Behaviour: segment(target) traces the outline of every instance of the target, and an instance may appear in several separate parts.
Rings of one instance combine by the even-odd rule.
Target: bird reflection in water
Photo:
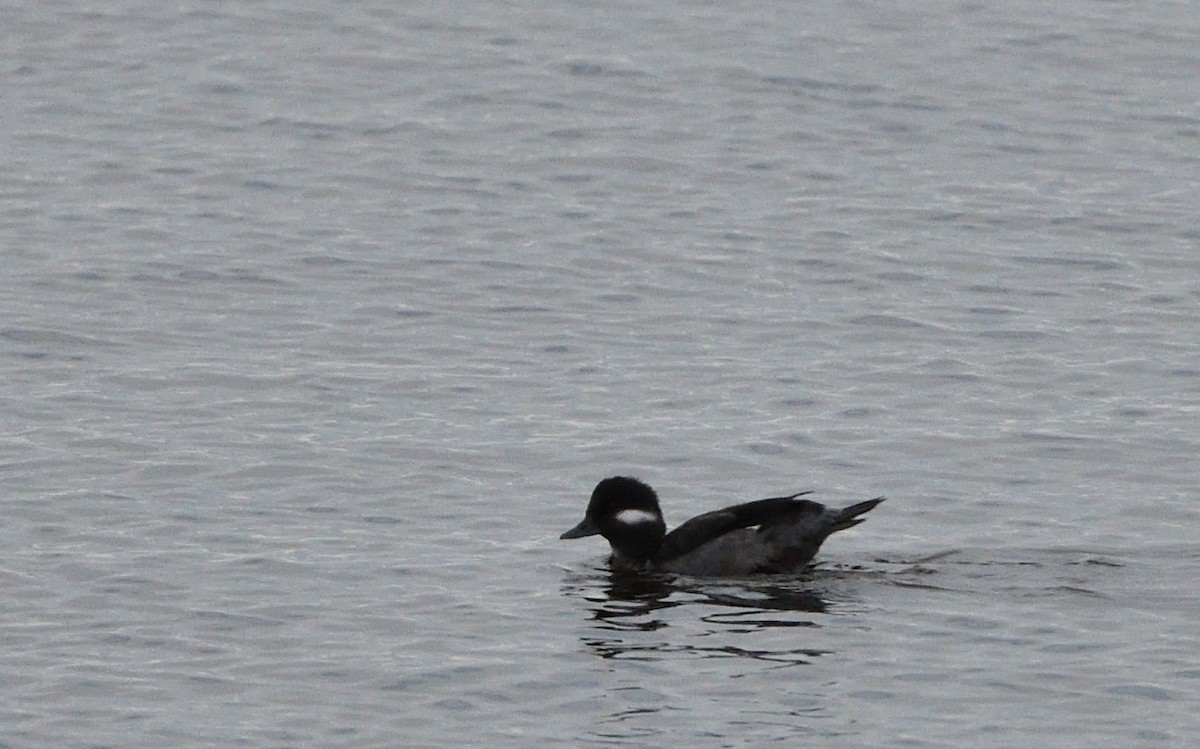
[[[777,628],[818,627],[811,614],[825,613],[827,605],[809,580],[792,576],[785,579],[766,577],[759,580],[729,581],[710,581],[665,574],[615,569],[599,571],[601,576],[591,576],[574,591],[589,602],[596,631],[584,640],[586,647],[604,659],[656,660],[674,655],[697,657],[739,657],[790,665],[804,664],[828,651],[807,648],[759,649],[739,647],[723,637],[708,637],[715,634],[730,635],[749,634]],[[640,638],[638,633],[656,632],[671,626],[666,613],[678,607],[690,607],[697,614],[686,621],[705,625],[702,643],[684,633],[669,640]]]

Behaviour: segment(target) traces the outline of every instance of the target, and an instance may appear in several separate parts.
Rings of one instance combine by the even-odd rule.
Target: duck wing
[[[806,505],[813,505],[817,514],[824,508],[816,503],[796,498],[811,492],[801,492],[790,496],[770,498],[734,505],[697,516],[685,522],[664,537],[658,555],[658,562],[667,561],[681,556],[711,541],[737,529],[768,524],[785,517],[792,517],[798,512],[803,512]]]

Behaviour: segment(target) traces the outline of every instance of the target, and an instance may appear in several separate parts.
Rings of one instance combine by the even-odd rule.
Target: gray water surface
[[[125,747],[765,746],[1012,747],[1188,747],[1200,730],[1200,554],[1196,459],[1200,446],[1200,16],[1192,3],[764,3],[200,3],[31,4],[9,11],[0,177],[0,383],[3,528],[0,532],[0,746]],[[613,577],[598,539],[561,543],[600,477],[633,473],[658,488],[670,524],[726,503],[809,489],[830,505],[888,495],[864,525],[829,540],[811,576],[724,581]]]

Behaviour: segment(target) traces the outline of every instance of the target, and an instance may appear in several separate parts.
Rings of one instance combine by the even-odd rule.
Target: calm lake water
[[[505,746],[1184,747],[1200,732],[1200,515],[1196,465],[1200,433],[1200,18],[1192,2],[840,3],[726,2],[172,3],[44,3],[9,9],[0,178],[0,365],[2,506],[0,747],[388,747]],[[560,543],[600,477],[636,474],[659,489],[670,524],[723,504],[809,489],[829,505],[888,495],[863,526],[832,538],[809,576],[722,581],[612,576],[599,539]]]

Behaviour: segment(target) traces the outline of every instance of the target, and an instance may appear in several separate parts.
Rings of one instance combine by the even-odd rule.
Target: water
[[[1200,21],[1189,3],[1088,3],[1054,5],[733,3],[383,4],[40,4],[10,11],[0,182],[3,531],[0,745],[14,747],[592,745],[760,746],[775,740],[826,746],[1187,746],[1199,728],[1196,457],[1200,439],[1200,235],[1196,207],[1200,153]],[[832,505],[888,494],[869,522],[828,542],[811,577],[749,581],[613,579],[597,539],[560,543],[601,476],[635,473],[659,488],[671,524],[723,503],[809,489]]]

